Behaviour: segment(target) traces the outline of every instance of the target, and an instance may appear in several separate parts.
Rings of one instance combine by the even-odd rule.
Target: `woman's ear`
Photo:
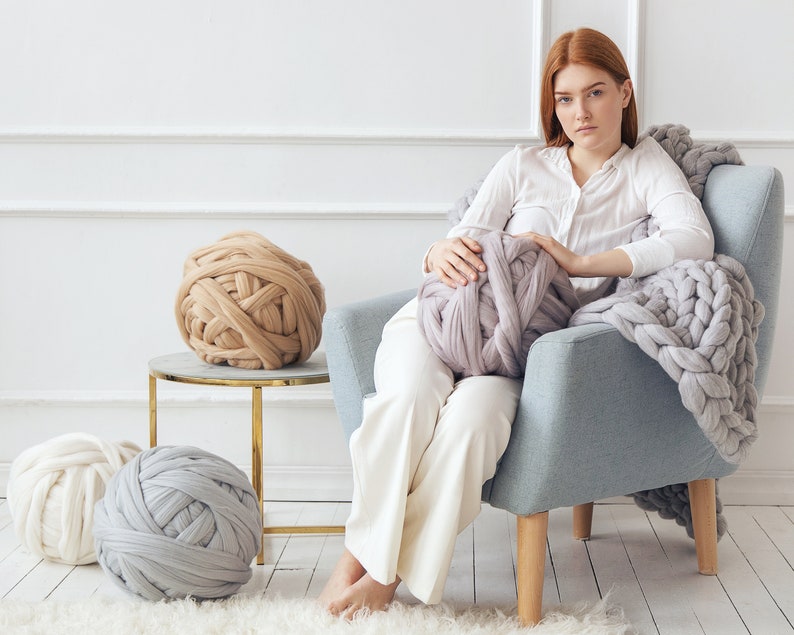
[[[633,85],[631,79],[627,79],[623,82],[622,89],[623,94],[622,107],[625,108],[628,106],[633,90]]]

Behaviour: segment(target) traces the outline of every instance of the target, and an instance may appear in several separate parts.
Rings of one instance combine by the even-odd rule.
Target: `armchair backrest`
[[[782,263],[784,190],[782,176],[775,168],[764,166],[719,165],[712,169],[706,183],[703,198],[703,206],[715,233],[715,252],[731,256],[743,264],[754,287],[756,298],[765,306],[765,317],[759,328],[759,335],[756,347],[758,358],[755,383],[759,393],[763,393],[771,356],[778,304]]]

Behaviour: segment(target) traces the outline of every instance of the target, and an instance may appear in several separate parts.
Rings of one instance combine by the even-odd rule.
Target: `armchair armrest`
[[[544,335],[535,342],[529,352],[525,378],[510,441],[490,488],[485,490],[492,504],[522,515],[691,480],[728,475],[737,468],[722,459],[681,402],[677,385],[656,362],[608,324],[593,324],[564,329]]]
[[[323,333],[334,401],[344,431],[348,439],[362,421],[362,398],[375,390],[373,372],[375,356],[385,323],[417,293],[414,288],[338,307],[326,312],[323,322]]]

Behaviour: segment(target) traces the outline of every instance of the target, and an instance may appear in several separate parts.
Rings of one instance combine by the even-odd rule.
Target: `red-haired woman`
[[[459,224],[428,250],[423,267],[452,287],[469,283],[485,270],[477,237],[497,229],[537,242],[568,273],[582,304],[604,295],[616,277],[645,277],[683,258],[712,258],[714,241],[708,220],[678,167],[652,138],[637,143],[638,123],[632,84],[623,56],[609,37],[591,29],[581,29],[560,35],[547,54],[541,85],[541,113],[546,146],[517,146],[498,161]],[[507,444],[521,388],[518,380],[497,376],[456,377],[432,351],[417,326],[415,300],[410,301],[385,326],[375,365],[376,394],[365,401],[363,422],[350,441],[355,490],[346,530],[345,551],[319,599],[332,613],[350,616],[359,609],[384,610],[402,580],[414,596],[426,603],[440,602],[457,535],[480,511],[481,486],[493,475]],[[632,243],[633,230],[650,216],[657,228],[646,238]]]

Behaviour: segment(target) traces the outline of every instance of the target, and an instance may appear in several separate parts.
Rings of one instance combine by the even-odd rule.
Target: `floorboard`
[[[661,635],[678,635],[699,634],[704,632],[694,613],[688,605],[685,594],[681,589],[672,567],[654,532],[646,513],[638,514],[634,507],[629,505],[614,505],[610,510],[635,572],[636,577],[653,617],[654,624]]]
[[[594,510],[591,537],[586,543],[599,591],[602,596],[608,593],[611,600],[622,608],[626,616],[640,633],[658,633],[652,614],[645,597],[633,566],[612,515],[612,505],[595,505]]]
[[[468,526],[459,536],[455,546],[447,584],[445,588],[445,598],[450,602],[459,606],[474,604],[475,600],[474,569],[474,533],[473,526]]]
[[[473,526],[474,559],[473,574],[475,603],[484,606],[497,606],[502,607],[516,605],[516,587],[510,533],[508,524],[512,519],[504,512],[484,505],[482,512]]]
[[[724,511],[730,528],[719,544],[720,573],[716,576],[698,575],[693,542],[680,526],[628,504],[596,504],[590,541],[576,541],[571,536],[571,509],[553,510],[550,515],[543,604],[546,611],[561,603],[593,602],[608,593],[612,603],[620,606],[640,634],[683,635],[690,633],[713,635],[751,634],[774,635],[794,633],[794,507],[727,506]],[[458,537],[443,600],[461,607],[474,604],[515,611],[516,525],[514,516],[484,504],[481,516]],[[15,533],[7,502],[0,498],[0,597],[9,599],[59,601],[93,597],[129,597],[97,565],[73,566],[44,561],[21,545]],[[239,590],[241,594],[254,596],[313,597],[319,595],[344,548],[343,535],[294,535],[268,536],[265,541],[265,566],[254,566],[251,580]],[[343,524],[350,510],[347,503],[271,502],[266,505],[266,524]],[[417,602],[406,588],[399,588],[397,600],[409,603]]]
[[[794,607],[794,571],[767,534],[752,515],[752,508],[735,507],[725,509],[731,541],[728,546],[736,549],[731,551],[734,558],[735,574],[732,569],[721,570],[720,577],[730,591],[738,588],[742,578],[746,580],[746,591],[736,598],[740,611],[748,626],[754,632],[792,632],[792,611]]]
[[[561,604],[571,604],[583,601],[592,602],[599,600],[600,596],[596,579],[587,549],[586,541],[575,540],[572,536],[572,509],[567,508],[550,511],[549,516],[548,541],[551,560],[556,577]]]
[[[727,635],[746,634],[747,630],[734,606],[717,576],[702,576],[697,569],[697,557],[693,540],[681,540],[684,529],[673,522],[663,519],[656,513],[648,515],[654,531],[671,567],[682,598],[694,614],[704,632],[721,633]]]

